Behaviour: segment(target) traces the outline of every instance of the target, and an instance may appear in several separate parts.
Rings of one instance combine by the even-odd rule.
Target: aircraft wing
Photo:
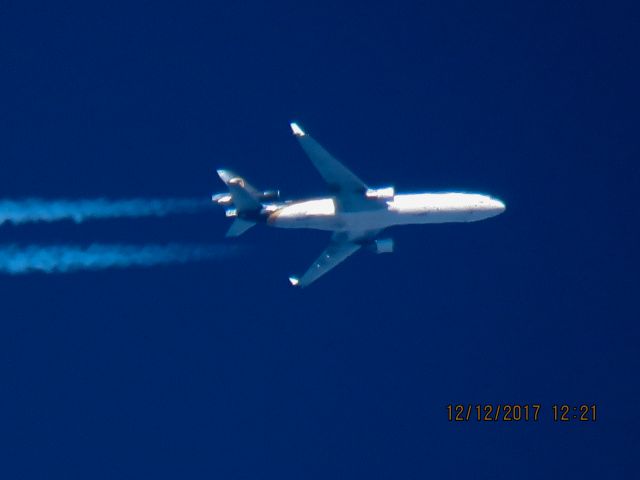
[[[293,286],[305,287],[313,282],[328,272],[351,255],[361,248],[361,245],[349,242],[340,242],[342,243],[331,242],[327,248],[322,253],[301,278],[291,276],[289,279]]]
[[[297,138],[301,146],[332,191],[337,194],[344,194],[355,193],[364,194],[368,187],[358,177],[327,151],[311,137],[307,134],[295,123],[290,124],[293,133]]]
[[[371,230],[369,231],[360,231],[338,232],[334,233],[328,246],[317,259],[309,268],[302,277],[298,278],[294,276],[288,278],[293,286],[306,287],[322,276],[327,273],[362,247],[362,241],[370,239],[374,237],[378,234],[380,230]]]

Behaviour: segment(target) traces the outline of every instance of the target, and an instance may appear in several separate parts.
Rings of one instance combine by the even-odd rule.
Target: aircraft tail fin
[[[239,218],[236,218],[232,224],[227,232],[226,237],[236,237],[241,235],[257,223]]]
[[[218,174],[223,181],[227,186],[230,192],[234,204],[238,212],[250,212],[262,210],[262,205],[260,202],[260,193],[241,177],[230,171],[221,169],[217,171]]]

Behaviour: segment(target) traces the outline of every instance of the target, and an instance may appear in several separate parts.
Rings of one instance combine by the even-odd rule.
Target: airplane
[[[281,201],[279,190],[259,191],[248,183],[244,178],[226,169],[217,170],[218,175],[228,188],[228,192],[212,195],[212,201],[227,208],[226,217],[236,218],[227,233],[227,237],[239,236],[258,223],[280,228],[302,228],[323,230],[333,232],[329,245],[301,277],[292,276],[288,279],[293,286],[306,287],[328,272],[363,247],[368,247],[377,253],[392,253],[394,246],[393,238],[380,239],[376,238],[385,228],[400,225],[459,222],[474,222],[496,216],[505,211],[505,204],[499,200],[487,195],[457,192],[396,194],[394,187],[370,188],[357,176],[329,153],[296,123],[290,123],[291,131],[328,186],[329,195],[323,198],[289,201]]]

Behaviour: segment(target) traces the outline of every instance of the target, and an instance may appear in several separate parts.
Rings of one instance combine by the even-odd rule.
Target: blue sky
[[[493,194],[509,206],[505,214],[478,224],[407,227],[389,230],[397,245],[394,255],[359,254],[303,292],[290,288],[286,277],[307,267],[328,241],[324,232],[253,229],[236,242],[247,247],[240,256],[209,263],[52,275],[0,276],[0,407],[0,473],[7,478],[441,478],[635,477],[638,445],[638,252],[638,7],[626,2],[515,2],[244,2],[4,3],[0,8],[0,198],[205,198],[224,187],[214,173],[220,166],[234,169],[262,188],[279,188],[287,198],[322,193],[323,183],[289,132],[288,123],[294,119],[370,185],[393,185],[400,191],[457,189]],[[0,226],[1,244],[222,244],[228,223],[221,210],[196,214],[154,218]],[[545,417],[536,423],[449,423],[445,405],[457,403],[542,403]],[[600,417],[596,423],[560,424],[550,420],[553,403],[597,403]]]

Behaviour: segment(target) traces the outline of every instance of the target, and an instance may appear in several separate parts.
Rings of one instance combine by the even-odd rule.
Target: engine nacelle
[[[260,200],[272,200],[279,199],[280,197],[280,191],[278,190],[266,190],[262,194],[261,193]]]
[[[374,248],[376,253],[379,254],[388,253],[392,253],[394,249],[394,240],[390,238],[385,239],[378,239],[374,241]]]
[[[213,202],[223,206],[230,205],[232,202],[232,198],[230,194],[228,193],[218,193],[211,196],[212,202]]]
[[[390,200],[394,198],[395,193],[395,189],[391,186],[392,187],[388,187],[376,189],[367,189],[366,193],[366,197],[371,199]]]

